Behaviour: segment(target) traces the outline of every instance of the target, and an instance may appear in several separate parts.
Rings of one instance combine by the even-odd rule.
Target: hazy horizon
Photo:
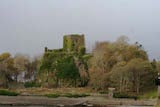
[[[85,34],[86,44],[87,48],[93,48],[95,41],[115,41],[119,36],[124,35],[128,36],[130,40],[130,43],[134,43],[137,41],[142,44],[145,49],[148,53],[150,59],[156,58],[156,59],[160,60],[160,50],[156,47],[160,46],[160,19],[160,5],[159,7],[160,1],[158,0],[97,0],[0,0],[0,53],[7,52],[14,54],[18,53],[27,54],[33,56],[38,55],[43,53],[45,45],[46,46],[51,49],[61,48],[63,44],[63,35],[68,34]]]

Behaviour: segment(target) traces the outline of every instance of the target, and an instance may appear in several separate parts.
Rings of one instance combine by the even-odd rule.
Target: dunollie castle
[[[45,53],[54,53],[61,54],[59,53],[68,54],[79,54],[84,55],[86,52],[85,43],[85,39],[83,34],[81,35],[76,34],[72,34],[70,35],[65,35],[63,38],[63,48],[59,49],[47,49],[49,48],[45,47]]]

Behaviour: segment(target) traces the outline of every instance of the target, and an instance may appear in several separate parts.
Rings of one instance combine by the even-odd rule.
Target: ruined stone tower
[[[76,34],[72,34],[70,35],[65,35],[63,38],[63,48],[59,49],[52,49],[54,50],[48,49],[49,48],[45,47],[45,53],[48,52],[57,52],[70,53],[85,54],[85,41],[83,33],[82,35]]]
[[[84,35],[82,34],[83,35],[73,34],[71,35],[65,35],[63,38],[63,49],[68,52],[79,52],[77,53],[84,51],[85,53],[85,44]]]

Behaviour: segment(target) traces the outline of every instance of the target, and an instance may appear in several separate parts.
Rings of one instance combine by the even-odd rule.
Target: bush
[[[56,98],[60,96],[60,95],[56,93],[54,94],[46,94],[45,96],[49,98]]]
[[[91,96],[88,94],[76,94],[68,93],[63,96],[67,97],[72,98],[84,97]]]
[[[0,95],[9,96],[16,96],[20,94],[18,93],[7,90],[0,90]]]
[[[42,85],[40,83],[32,82],[27,82],[24,84],[25,88],[36,87],[40,87]]]
[[[136,99],[134,100],[138,99],[138,96],[134,95],[132,95],[125,93],[114,93],[113,97],[116,98],[127,98]]]

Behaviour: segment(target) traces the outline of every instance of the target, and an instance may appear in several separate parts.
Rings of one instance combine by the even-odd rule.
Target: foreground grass
[[[158,97],[157,90],[153,90],[153,91],[148,92],[138,97],[141,99],[154,99]]]
[[[91,93],[97,93],[92,90],[93,89],[87,88],[54,88],[50,89],[46,88],[25,88],[23,89],[15,89],[17,90],[14,90],[22,95],[32,95],[41,96],[45,96],[49,98],[65,97],[72,98],[86,97],[91,95]]]
[[[60,97],[60,94],[56,93],[52,94],[46,94],[45,96],[49,98],[56,98]]]
[[[134,99],[154,99],[158,98],[157,90],[152,90],[152,91],[144,93],[143,95],[138,95],[123,93],[114,93],[114,98],[126,98],[129,99],[127,98],[131,99],[129,98]]]
[[[9,96],[15,96],[19,95],[19,93],[7,90],[1,89],[0,91],[0,95]]]
[[[75,93],[67,93],[63,96],[65,97],[74,98],[84,97],[91,96],[89,94],[85,94],[83,93],[79,94]]]
[[[109,92],[107,91],[98,92],[89,88],[54,88],[50,89],[46,88],[22,88],[24,89],[20,88],[22,89],[14,89],[11,91],[3,89],[0,89],[0,95],[16,96],[20,94],[21,95],[30,95],[41,96],[45,96],[49,98],[66,97],[71,98],[86,97],[92,95],[93,93],[102,94],[106,94]],[[133,95],[119,94],[114,94],[117,95],[113,97],[118,98],[126,98],[143,99],[152,99],[157,98],[157,90],[153,90],[155,91],[151,91],[139,96],[135,96],[132,94]]]
[[[43,95],[49,98],[54,98],[63,97],[74,98],[85,97],[90,96],[90,94],[80,93],[68,93],[64,94],[54,93],[53,94],[51,93],[49,94]]]
[[[121,93],[114,93],[113,97],[116,98],[122,98],[133,99],[137,100],[138,98],[138,96],[133,94]]]
[[[39,88],[26,88],[28,89],[16,90],[12,91],[5,89],[0,89],[0,95],[9,96],[25,95],[34,95],[45,96],[49,98],[53,98],[64,97],[73,98],[86,97],[91,95],[89,94],[85,94],[89,92],[89,90],[88,89],[76,88],[63,88],[59,89],[61,88],[55,89]]]
[[[54,88],[50,89],[46,88],[25,88],[23,89],[16,89],[15,91],[19,93],[23,94],[23,93],[31,95],[42,95],[53,94],[57,93],[55,94],[61,94],[65,95],[67,93],[74,93],[78,94],[85,93],[96,93],[92,91],[94,90],[92,90],[88,88]]]

